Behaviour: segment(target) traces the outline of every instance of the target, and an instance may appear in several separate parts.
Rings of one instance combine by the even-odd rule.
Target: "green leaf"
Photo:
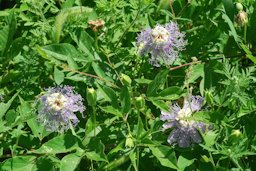
[[[195,81],[200,77],[204,77],[204,64],[197,64],[199,65],[194,65],[192,68],[192,70],[188,79],[189,84],[190,83],[194,83],[194,81]]]
[[[112,88],[102,85],[100,85],[98,84],[99,91],[101,92],[104,97],[106,101],[110,101],[112,106],[117,109],[119,109],[119,106],[116,93],[115,92]]]
[[[104,153],[105,146],[104,145],[101,141],[102,140],[96,139],[98,138],[93,138],[88,145],[85,154],[86,155],[88,159],[96,161],[103,161],[107,162],[107,158],[105,154]]]
[[[227,15],[223,13],[222,16],[222,17],[228,25],[230,29],[230,33],[234,38],[237,43],[242,42],[241,38],[239,37],[236,31],[232,21],[230,19]]]
[[[23,157],[17,156],[15,156],[11,158],[4,161],[1,165],[0,170],[7,171],[32,171],[32,168],[34,164],[36,157],[34,156],[21,156]]]
[[[208,131],[207,133],[202,135],[204,140],[205,144],[206,147],[210,147],[215,144],[216,138],[218,134],[216,132],[212,131]]]
[[[162,109],[166,111],[170,110],[169,109],[168,105],[163,101],[156,98],[151,97],[147,99],[150,100],[154,105],[160,109]]]
[[[177,164],[177,160],[175,156],[175,152],[169,147],[163,146],[149,146],[149,148],[152,152],[153,154],[158,160],[161,164],[163,166],[174,169],[178,170]]]
[[[177,170],[182,171],[186,170],[184,169],[186,168],[194,163],[195,159],[188,159],[181,155],[180,155],[178,159],[178,163],[177,164],[179,169]]]
[[[25,120],[30,128],[34,136],[38,137],[41,140],[46,136],[50,133],[46,131],[42,125],[38,124],[38,122],[36,116],[33,111],[29,103],[25,101],[20,97],[19,97],[21,105],[19,107],[19,112],[23,119],[21,120]]]
[[[124,114],[129,112],[131,107],[131,100],[130,93],[127,87],[128,86],[123,86],[121,90],[120,96],[122,111],[123,115]]]
[[[233,21],[233,20],[235,13],[235,9],[233,0],[222,0],[226,13],[231,20]]]
[[[131,151],[133,152],[130,152],[129,156],[131,161],[131,163],[135,171],[138,171],[137,160],[137,156],[135,151]]]
[[[75,41],[81,51],[83,51],[85,55],[87,55],[89,59],[88,60],[87,58],[88,62],[93,62],[91,61],[95,60],[94,51],[95,53],[93,46],[94,46],[94,42],[95,40],[85,31],[81,29],[78,29],[76,32],[72,33],[71,34],[72,39]]]
[[[171,86],[173,87],[169,87],[165,89],[158,94],[157,98],[161,99],[170,100],[175,100],[181,97],[184,92],[183,88],[176,86]]]
[[[113,82],[113,79],[109,77],[105,74],[105,72],[100,66],[100,65],[94,62],[92,62],[92,66],[96,74],[100,77]]]
[[[61,43],[63,44],[54,44],[46,46],[40,48],[40,50],[44,52],[47,56],[46,58],[52,57],[60,61],[66,61],[71,69],[78,69],[78,67],[75,61],[76,58],[80,58],[81,55],[76,49],[73,45],[65,43]],[[41,55],[43,55],[42,52]]]
[[[104,107],[99,106],[101,110],[105,111],[104,112],[112,114],[119,117],[123,117],[122,112],[121,112],[117,109],[112,106],[108,106]]]
[[[61,135],[50,140],[42,145],[39,149],[30,152],[40,154],[51,154],[64,153],[69,152],[74,150],[78,150],[82,149],[80,147],[81,141],[75,136],[67,134],[68,135]]]
[[[0,133],[5,132],[11,129],[11,128],[6,125],[6,121],[3,121],[1,118],[0,121]]]
[[[12,103],[17,96],[19,92],[18,92],[14,95],[13,96],[7,103],[0,103],[0,118],[2,118],[8,110],[10,107]]]
[[[59,85],[64,81],[64,77],[65,77],[64,73],[61,71],[55,66],[54,71],[54,79],[57,85]]]
[[[119,158],[115,160],[114,160],[105,166],[104,166],[103,170],[113,170],[117,168],[128,161],[129,159],[129,155],[121,155],[123,156],[119,156],[121,157]]]
[[[140,84],[149,84],[153,81],[152,80],[140,78],[141,79],[135,79],[136,82]]]
[[[80,162],[82,157],[79,154],[75,153],[71,153],[73,154],[69,154],[65,156],[61,159],[60,167],[60,171],[74,171],[77,167]]]
[[[239,44],[242,49],[243,49],[246,54],[246,57],[250,59],[255,65],[256,63],[256,57],[253,56],[252,53],[246,45],[242,43]]]
[[[50,159],[52,159],[52,158],[48,156],[43,156],[41,157],[40,157],[36,159],[36,163],[34,165],[32,169],[33,171],[37,170],[35,171],[54,171],[55,165],[54,166],[55,162],[55,159],[54,161]]]
[[[156,75],[155,79],[148,85],[147,94],[147,96],[153,96],[157,94],[157,91],[160,87],[161,86],[164,84],[167,78],[167,76],[169,72],[169,70],[164,70],[162,71]]]

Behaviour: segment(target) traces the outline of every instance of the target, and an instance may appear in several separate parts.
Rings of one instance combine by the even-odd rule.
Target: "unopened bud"
[[[141,96],[137,97],[135,99],[135,104],[136,108],[140,110],[143,109],[144,109],[145,103],[145,99]]]
[[[87,88],[87,101],[90,106],[95,106],[96,105],[97,95],[96,90],[95,92],[94,88]]]
[[[236,3],[236,6],[237,10],[241,11],[242,9],[243,11],[243,5],[240,3]]]
[[[126,137],[125,146],[125,147],[130,148],[134,147],[134,143],[133,138],[131,134],[130,134]]]
[[[199,60],[195,57],[191,57],[191,58],[193,62],[197,62]]]
[[[242,137],[242,135],[241,131],[237,129],[238,130],[233,130],[229,138],[229,139],[232,143],[236,143],[240,141]]]
[[[239,26],[243,26],[247,24],[248,22],[248,14],[244,11],[243,10],[239,11],[239,12],[236,16],[236,21]]]
[[[129,86],[130,86],[132,81],[130,77],[128,75],[122,74],[121,75],[121,79],[124,84],[124,85]]]

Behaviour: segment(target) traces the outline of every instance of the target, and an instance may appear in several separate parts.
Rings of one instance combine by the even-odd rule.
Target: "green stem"
[[[138,146],[136,149],[137,158],[136,156],[137,160],[137,170],[139,171],[139,159],[140,153],[139,155],[140,152]]]
[[[96,110],[95,106],[92,106],[93,112],[93,122],[94,132],[94,136],[96,136],[96,126],[97,128],[96,119]]]
[[[99,33],[95,32],[95,48],[97,52],[99,51],[98,44],[98,34]]]
[[[243,37],[244,35],[244,41],[246,45],[247,39],[246,41],[247,35],[247,25],[245,23],[244,28],[244,33]]]

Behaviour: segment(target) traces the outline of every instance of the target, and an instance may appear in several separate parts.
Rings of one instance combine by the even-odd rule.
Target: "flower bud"
[[[96,90],[95,92],[94,88],[87,88],[87,101],[90,106],[95,106],[96,105],[97,95]]]
[[[130,77],[128,75],[122,74],[121,75],[121,79],[124,84],[124,85],[129,86],[130,86],[132,81]]]
[[[243,11],[243,5],[240,3],[236,3],[236,6],[237,10],[241,11],[242,9]]]
[[[239,11],[239,12],[236,16],[236,21],[239,26],[243,26],[247,24],[248,22],[248,14],[244,11],[243,10]]]
[[[132,135],[129,133],[130,134],[126,137],[125,146],[125,147],[130,148],[134,147],[134,143]]]
[[[233,130],[229,137],[229,141],[230,143],[235,144],[240,142],[242,138],[242,134],[240,130],[236,129],[238,130]]]
[[[137,97],[135,99],[135,105],[138,110],[144,109],[145,103],[145,99],[141,96]]]

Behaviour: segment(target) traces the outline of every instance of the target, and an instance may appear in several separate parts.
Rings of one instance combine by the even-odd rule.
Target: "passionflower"
[[[193,113],[198,111],[201,109],[203,102],[203,98],[200,96],[191,96],[190,99],[185,99],[184,102],[182,109],[178,104],[173,104],[175,105],[171,106],[170,111],[166,112],[167,111],[161,111],[161,114],[160,119],[167,122],[163,124],[163,129],[164,131],[172,127],[172,131],[168,137],[167,142],[170,144],[177,144],[179,147],[184,148],[189,147],[196,143],[200,143],[202,141],[201,136],[199,132],[199,130],[203,132],[205,131],[206,127],[206,125],[202,122],[195,121],[192,117]]]
[[[38,111],[37,114],[38,118],[38,122],[46,127],[46,129],[51,131],[54,132],[63,132],[67,130],[71,127],[72,127],[76,126],[79,121],[75,113],[78,112],[83,113],[85,109],[81,95],[80,95],[75,92],[74,93],[74,88],[70,86],[60,86],[56,87],[51,87],[47,89],[44,93],[37,97],[36,103]]]
[[[179,31],[178,24],[174,22],[171,22],[164,25],[157,24],[154,28],[149,28],[142,30],[138,37],[137,38],[137,43],[138,51],[141,56],[143,56],[147,54],[151,54],[149,61],[149,63],[153,65],[154,66],[158,67],[163,64],[165,65],[169,65],[173,63],[176,59],[178,56],[180,51],[184,50],[185,45],[187,44],[187,40],[184,40],[185,35]]]

